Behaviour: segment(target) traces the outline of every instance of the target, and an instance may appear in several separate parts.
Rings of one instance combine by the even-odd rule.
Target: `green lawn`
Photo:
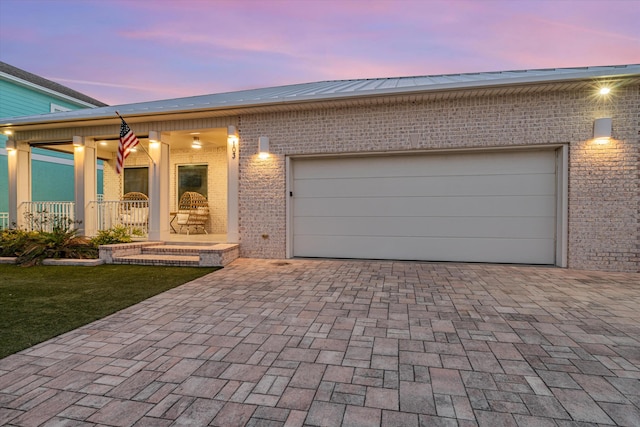
[[[103,265],[95,267],[55,266],[39,266],[27,268],[2,264],[0,270],[0,358],[4,357],[101,318],[153,296],[216,270],[216,268],[167,267],[123,265]]]

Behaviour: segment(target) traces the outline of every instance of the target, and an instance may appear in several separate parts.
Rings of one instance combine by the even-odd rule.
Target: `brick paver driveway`
[[[298,426],[302,425],[389,426],[537,426],[640,425],[640,275],[599,273],[548,268],[461,264],[311,260],[239,260],[226,268],[92,324],[0,361],[0,424],[26,426],[79,426],[90,425],[131,426],[205,425]]]

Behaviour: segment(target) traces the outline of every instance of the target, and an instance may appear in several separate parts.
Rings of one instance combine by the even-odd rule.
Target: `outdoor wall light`
[[[85,144],[84,137],[80,136],[73,136],[73,138],[72,142],[74,147],[84,147]]]
[[[605,86],[606,87],[601,87],[599,90],[599,94],[601,95],[605,95],[609,94],[611,90],[610,88]]]
[[[197,136],[193,136],[193,139],[191,147],[195,149],[199,149],[202,148],[202,144],[199,137]]]
[[[236,141],[237,143],[238,138],[238,134],[235,126],[231,125],[229,125],[227,129],[228,140],[229,142]]]
[[[150,145],[151,146],[156,146],[160,143],[161,137],[159,132],[157,131],[149,131],[149,135],[148,137]]]
[[[4,133],[5,135],[9,136],[13,134],[14,133],[10,130],[5,130]]]
[[[596,143],[600,144],[604,144],[608,143],[612,135],[612,118],[599,118],[594,121],[593,133],[593,137]]]
[[[233,147],[231,147],[232,153],[232,159],[236,159],[236,151],[237,149],[236,144],[237,144],[239,140],[237,131],[235,126],[231,125],[229,125],[227,129],[227,139],[228,143]]]
[[[259,156],[262,160],[269,157],[269,138],[265,136],[260,136],[258,139],[258,148]]]
[[[10,139],[6,141],[6,147],[5,147],[8,152],[15,152],[17,149],[17,142],[14,140]]]

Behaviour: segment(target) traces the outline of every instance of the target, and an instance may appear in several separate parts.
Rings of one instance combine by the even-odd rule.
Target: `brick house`
[[[168,239],[179,196],[187,184],[199,185],[212,208],[206,231],[218,241],[240,243],[240,256],[266,258],[325,257],[540,264],[581,269],[640,272],[640,65],[611,66],[321,82],[133,104],[21,118],[0,125],[1,129],[10,130],[17,195],[9,212],[19,223],[18,206],[30,196],[20,185],[28,176],[27,157],[32,144],[66,144],[76,155],[80,176],[92,177],[96,157],[105,160],[105,198],[120,198],[127,181],[127,170],[139,168],[137,176],[147,177],[150,196],[149,239]],[[153,162],[140,152],[128,157],[124,176],[115,174],[114,155],[119,129],[118,110],[148,150]],[[86,203],[92,199],[91,187],[76,179],[76,217],[84,219],[87,235],[96,230]]]

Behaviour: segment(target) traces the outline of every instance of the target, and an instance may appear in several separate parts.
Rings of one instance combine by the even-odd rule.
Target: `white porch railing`
[[[0,212],[0,230],[3,229],[7,229],[9,226],[9,213],[7,212]]]
[[[35,202],[23,202],[20,206],[19,210],[24,219],[24,227],[29,231],[46,231],[51,232],[57,227],[62,227],[66,228],[73,227],[75,219],[75,202]]]
[[[109,229],[115,226],[120,225],[126,227],[133,236],[146,236],[148,233],[148,222],[149,204],[147,200],[141,201],[100,201],[90,202],[89,209],[93,209],[96,214],[96,228],[99,230]]]
[[[88,215],[94,212],[96,216],[96,229],[100,230],[109,229],[115,226],[125,226],[133,236],[146,236],[148,232],[148,224],[149,202],[145,201],[94,201],[89,203]],[[75,219],[75,202],[25,202],[20,205],[19,214],[24,218],[23,227],[29,231],[53,231],[55,226],[68,227],[73,227]],[[0,213],[0,229],[9,227],[8,221],[9,213]]]

